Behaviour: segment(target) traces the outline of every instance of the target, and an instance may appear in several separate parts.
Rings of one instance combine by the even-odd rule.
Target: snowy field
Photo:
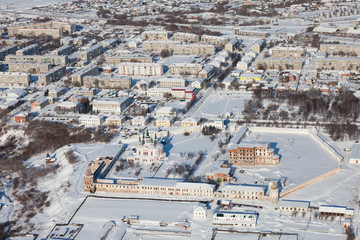
[[[278,133],[265,133],[257,132],[255,127],[251,133],[242,141],[258,141],[269,142],[271,147],[275,149],[275,153],[280,156],[280,163],[275,166],[238,167],[236,174],[240,182],[243,182],[251,184],[256,182],[261,183],[266,178],[274,178],[287,177],[285,190],[295,186],[333,169],[339,166],[339,162],[332,156],[319,144],[312,139],[309,135],[303,134],[282,134],[280,128]],[[244,173],[238,171],[242,169]]]
[[[192,210],[196,203],[186,203],[161,201],[139,200],[113,199],[88,198],[72,220],[72,223],[84,223],[84,227],[77,237],[78,240],[86,240],[91,239],[99,233],[106,222],[113,221],[118,225],[122,224],[121,219],[125,216],[129,217],[132,216],[139,216],[140,220],[154,221],[177,222],[183,220],[192,218]]]
[[[218,116],[224,115],[226,113],[232,113],[238,116],[242,112],[245,101],[251,98],[252,93],[243,93],[239,99],[234,97],[221,95],[216,92],[214,92],[208,96],[206,100],[202,100],[203,102],[194,112],[193,117],[203,117],[211,119],[215,119]]]
[[[28,1],[20,0],[1,0],[0,3],[0,9],[5,9],[8,7],[12,9],[17,9],[15,10],[30,8],[39,6],[43,6],[48,5],[62,3],[71,2],[71,0],[32,0]]]

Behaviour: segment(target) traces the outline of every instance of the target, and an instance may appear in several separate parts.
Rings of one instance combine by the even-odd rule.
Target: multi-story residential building
[[[106,64],[108,64],[114,66],[120,63],[127,62],[147,63],[153,63],[154,61],[154,60],[153,56],[149,55],[141,55],[129,54],[125,54],[123,55],[109,56],[105,56],[105,60]]]
[[[229,39],[225,37],[221,36],[201,35],[201,43],[203,44],[207,44],[214,45],[220,47],[222,47],[229,42]]]
[[[127,76],[101,76],[97,75],[99,76],[85,76],[83,79],[83,86],[87,88],[108,89],[130,89],[132,85],[132,78]]]
[[[285,58],[297,59],[305,57],[305,51],[303,48],[299,47],[282,47],[276,46],[278,47],[271,48],[269,51],[273,59],[274,58]]]
[[[270,36],[270,34],[269,32],[254,30],[247,30],[240,28],[234,28],[233,30],[235,35],[246,36],[261,38],[266,38]]]
[[[34,74],[37,73],[42,73],[46,72],[50,70],[50,64],[46,63],[36,63],[18,62],[13,62],[8,64],[9,70],[9,72],[22,72]]]
[[[56,49],[51,52],[52,55],[70,55],[72,53],[73,47],[70,45],[64,45]]]
[[[274,70],[280,70],[278,69],[289,70],[299,70],[303,69],[304,59],[288,59],[268,58],[260,58],[255,60],[254,64],[256,68],[262,68]]]
[[[149,136],[148,130],[145,137],[145,133],[143,133],[143,138],[139,137],[139,140],[138,145],[135,152],[130,156],[127,159],[128,162],[132,162],[151,163],[156,162],[162,160],[164,160],[166,156],[164,152],[163,153],[163,148],[162,144],[158,144],[157,139],[157,137],[153,138]]]
[[[161,78],[157,80],[157,86],[161,88],[181,87],[185,87],[186,83],[185,79],[177,78]]]
[[[247,228],[251,227],[255,227],[257,223],[258,214],[254,211],[249,212],[245,212],[225,211],[218,211],[213,214],[213,225],[222,225],[227,226],[242,227]]]
[[[92,104],[92,108],[94,112],[108,115],[119,114],[120,114],[132,103],[131,98],[119,98],[121,99],[113,100],[95,100]]]
[[[257,40],[251,47],[251,50],[254,52],[259,53],[261,52],[265,44],[265,41],[262,39]]]
[[[15,54],[18,48],[16,44],[8,46],[7,46],[3,48],[0,49],[0,61],[3,61],[7,55],[14,54]]]
[[[331,55],[345,55],[360,56],[360,45],[358,44],[320,44],[320,52],[325,53]]]
[[[95,95],[96,93],[96,89],[92,88],[79,88],[81,89],[76,89],[74,92],[74,94],[81,96],[87,97],[91,97]]]
[[[175,41],[179,41],[187,43],[196,43],[200,42],[200,36],[196,34],[180,32],[177,32],[173,34],[173,40]]]
[[[105,118],[103,116],[97,115],[81,115],[78,120],[80,124],[90,127],[96,127],[102,124],[103,123]]]
[[[82,61],[90,61],[103,53],[103,46],[99,43],[96,44],[90,47],[85,47],[81,48],[80,53],[80,57]]]
[[[66,56],[46,55],[37,55],[23,56],[11,55],[7,55],[5,59],[5,62],[6,64],[18,62],[40,63],[48,63],[52,65],[60,65],[65,66],[68,62],[68,57]]]
[[[174,48],[174,54],[177,55],[215,55],[216,53],[216,47],[212,45],[194,44],[185,44],[181,45],[176,45]]]
[[[177,75],[198,75],[201,70],[203,69],[203,65],[198,63],[174,63],[170,65],[169,70],[170,74]]]
[[[55,38],[58,38],[62,36],[64,32],[68,32],[66,33],[71,34],[76,31],[76,25],[72,23],[62,22],[50,21],[50,22],[28,25],[12,27],[8,27],[8,32],[9,36],[21,35],[30,37],[43,35],[49,35]]]
[[[101,42],[101,43],[104,49],[105,48],[112,48],[116,47],[118,43],[117,40],[118,39],[112,38],[111,39],[107,39]]]
[[[239,165],[275,165],[279,163],[279,156],[275,153],[275,149],[271,148],[269,143],[249,142],[242,142],[238,145],[235,145],[236,148],[228,148],[228,160],[230,164]]]
[[[169,32],[165,31],[143,31],[141,35],[144,39],[151,40],[168,40],[170,36]]]
[[[83,83],[83,79],[85,76],[94,75],[98,75],[99,73],[99,71],[98,66],[94,65],[89,65],[87,66],[86,66],[82,69],[76,72],[71,76],[72,78],[72,82],[73,86],[83,86],[84,82]]]
[[[239,44],[239,41],[237,39],[233,39],[231,40],[226,44],[225,45],[225,50],[232,53],[236,50]]]
[[[348,58],[336,57],[329,57],[327,58],[316,58],[314,61],[314,65],[315,69],[339,70],[359,70],[360,68],[360,59],[358,58],[352,57]]]
[[[55,86],[56,87],[51,88],[48,93],[48,96],[53,98],[57,98],[62,95],[66,92],[66,89],[64,88],[59,87]]]
[[[217,71],[217,68],[214,66],[210,64],[206,65],[199,73],[198,76],[208,80],[209,79],[214,76]]]
[[[40,49],[38,44],[34,44],[30,45],[24,48],[20,49],[16,51],[16,55],[21,56],[30,55],[34,55],[38,54]]]
[[[137,76],[159,76],[163,75],[164,72],[163,65],[155,63],[120,63],[118,66],[118,71],[120,75]]]
[[[38,75],[38,85],[42,86],[46,86],[51,83],[59,80],[66,72],[66,67],[64,66],[60,67],[56,67],[45,73],[41,74]]]
[[[15,72],[0,72],[0,86],[29,86],[31,81],[31,75],[27,73]]]
[[[146,51],[155,51],[159,52],[165,49],[171,51],[173,51],[176,45],[178,45],[182,42],[176,41],[167,40],[165,41],[144,41],[142,44],[142,49]]]

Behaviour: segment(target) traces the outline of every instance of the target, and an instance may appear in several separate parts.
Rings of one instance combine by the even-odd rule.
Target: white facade
[[[95,127],[100,125],[104,122],[104,118],[103,116],[95,115],[82,115],[79,119],[79,123],[86,126],[91,127]]]
[[[137,76],[159,76],[163,75],[164,71],[163,70],[163,65],[154,63],[136,63],[126,62],[124,63],[120,63],[118,66],[118,71],[120,75]]]
[[[202,206],[199,206],[195,208],[193,212],[194,218],[199,219],[206,219],[207,217],[207,212],[206,207]]]
[[[257,213],[255,212],[248,213],[246,212],[229,212],[222,211],[214,213],[213,218],[213,225],[229,225],[237,227],[244,227],[246,228],[251,227],[255,227],[257,222]]]

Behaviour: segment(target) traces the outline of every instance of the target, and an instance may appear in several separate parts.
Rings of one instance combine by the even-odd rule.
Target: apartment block
[[[44,73],[50,70],[50,64],[46,63],[36,63],[18,62],[8,63],[9,71],[10,72],[22,72],[34,74],[37,73]]]
[[[177,75],[198,75],[201,70],[203,69],[203,65],[196,63],[175,63],[170,65],[169,70],[170,74]]]
[[[88,88],[107,89],[130,89],[132,85],[132,78],[127,76],[85,76],[83,79],[83,83],[84,87]]]
[[[64,45],[56,49],[51,52],[52,55],[69,55],[71,54],[73,49],[72,46],[68,45]]]
[[[217,72],[217,68],[214,66],[210,64],[206,66],[199,72],[198,76],[201,77],[205,78],[203,79],[208,79],[212,77]]]
[[[165,49],[171,51],[173,51],[175,46],[180,44],[180,42],[178,41],[172,41],[168,40],[166,41],[144,41],[142,44],[142,49],[148,51],[155,51],[159,52]]]
[[[14,54],[15,54],[18,48],[16,44],[8,46],[7,46],[3,48],[0,49],[0,61],[3,61],[7,55]]]
[[[225,37],[221,36],[201,35],[201,43],[204,44],[214,45],[220,47],[221,47],[228,43],[229,41],[229,39]]]
[[[131,103],[131,98],[119,98],[121,99],[113,100],[96,100],[92,103],[93,111],[96,112],[103,114],[111,115],[116,114],[121,114]]]
[[[48,63],[52,65],[60,65],[65,66],[68,62],[68,57],[66,56],[46,55],[38,55],[22,56],[12,55],[8,55],[7,57],[6,55],[5,62],[6,64],[18,62],[40,63]]]
[[[325,53],[330,55],[351,54],[356,54],[356,56],[359,56],[360,54],[360,45],[358,44],[320,44],[320,52]]]
[[[216,50],[215,46],[211,45],[193,44],[184,44],[182,45],[176,45],[174,48],[174,54],[177,55],[214,55],[216,54]]]
[[[94,75],[98,75],[99,73],[99,71],[98,66],[94,65],[90,65],[86,66],[82,69],[76,72],[71,76],[72,78],[72,84],[75,86],[81,86],[84,84],[83,79],[85,76]]]
[[[144,39],[151,40],[168,40],[170,36],[170,34],[168,32],[164,31],[144,31],[141,35]]]
[[[294,59],[301,58],[305,57],[305,51],[303,48],[299,47],[273,47],[275,48],[271,48],[269,52],[273,58],[292,58]]]
[[[72,23],[63,22],[51,21],[43,23],[27,25],[12,27],[8,27],[8,32],[9,36],[21,35],[29,37],[39,36],[44,34],[45,35],[49,35],[55,38],[57,38],[61,37],[64,32],[68,32],[66,33],[71,34],[76,31],[76,25]]]
[[[228,148],[228,163],[236,165],[275,165],[279,163],[279,156],[275,153],[275,149],[271,148],[269,143],[249,142],[241,142],[240,144],[235,146],[235,148]]]
[[[118,66],[118,71],[120,75],[137,76],[162,76],[164,72],[163,65],[155,63],[120,63]]]
[[[34,55],[38,54],[40,49],[38,45],[37,44],[33,44],[31,45],[30,45],[24,48],[20,49],[16,51],[16,55],[21,56],[30,55]]]
[[[235,35],[245,36],[261,38],[266,38],[270,36],[270,34],[269,32],[254,30],[248,30],[240,28],[234,28],[233,31]]]
[[[153,63],[154,59],[153,56],[149,55],[143,55],[127,54],[123,54],[125,55],[109,56],[105,56],[105,60],[106,64],[114,66],[120,63],[127,62],[147,63]]]
[[[38,85],[42,86],[46,86],[53,82],[58,81],[66,72],[66,67],[64,66],[60,67],[56,67],[50,70],[50,71],[43,74],[39,74],[38,77]]]
[[[255,60],[255,63],[254,63],[257,68],[263,68],[263,67],[267,69],[276,70],[282,69],[285,70],[301,70],[303,66],[304,62],[304,59],[286,59],[268,58],[262,58],[264,59],[259,59]]]
[[[80,50],[80,57],[82,61],[90,61],[103,53],[103,46],[99,43],[89,47],[85,47]]]
[[[165,88],[180,87],[185,87],[186,83],[185,79],[177,78],[162,78],[157,81],[157,86],[161,88]]]
[[[315,69],[338,70],[359,70],[360,68],[360,59],[358,58],[349,58],[333,57],[329,57],[327,58],[319,58],[314,60],[314,65]]]
[[[199,43],[200,41],[200,36],[196,34],[180,32],[177,32],[173,34],[173,40],[175,41],[179,41],[187,43]]]
[[[29,86],[31,81],[31,75],[27,73],[15,72],[0,72],[0,86]]]
[[[225,50],[232,53],[236,50],[239,44],[239,41],[237,39],[233,39],[229,41],[225,46]]]
[[[81,89],[76,89],[74,92],[74,94],[81,96],[90,97],[94,96],[96,93],[96,89],[92,88],[79,88]]]

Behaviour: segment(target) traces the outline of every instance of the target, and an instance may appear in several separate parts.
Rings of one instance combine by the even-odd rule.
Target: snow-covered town
[[[360,27],[360,2],[356,0],[178,0],[174,1],[158,0],[38,0],[34,1],[0,0],[0,172],[0,239],[23,240],[58,239],[75,240],[138,240],[165,239],[214,240],[242,239],[247,240],[351,240],[360,239]]]

